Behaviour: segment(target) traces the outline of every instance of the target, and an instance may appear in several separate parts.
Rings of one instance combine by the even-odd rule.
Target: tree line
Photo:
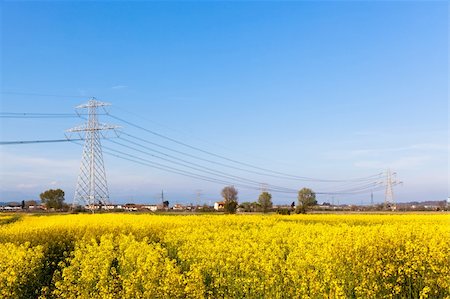
[[[68,206],[64,203],[64,199],[65,194],[63,190],[59,189],[50,189],[40,194],[40,199],[47,209],[60,210]],[[302,188],[298,193],[296,206],[294,201],[291,206],[295,211],[297,213],[306,213],[309,208],[317,204],[316,195],[310,188]],[[236,213],[239,206],[238,199],[238,190],[233,186],[227,186],[222,189],[221,193],[224,203],[224,210],[228,213]],[[259,195],[257,202],[253,203],[245,202],[240,205],[245,210],[257,209],[265,213],[269,212],[273,207],[272,196],[269,192],[265,191]]]
[[[291,206],[295,211],[297,213],[306,213],[309,208],[317,204],[316,195],[313,190],[307,188],[303,188],[298,192],[297,201],[298,201],[296,206],[294,201]],[[221,193],[224,203],[224,208],[225,212],[230,213],[236,213],[238,206],[239,208],[238,199],[238,190],[233,186],[227,186],[222,189]],[[265,191],[260,194],[256,203],[255,203],[260,210],[265,213],[269,212],[273,207],[272,196],[269,192]],[[245,202],[240,205],[245,209],[248,206],[252,207],[252,203]]]

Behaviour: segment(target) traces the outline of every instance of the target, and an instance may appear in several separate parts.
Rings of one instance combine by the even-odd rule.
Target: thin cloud
[[[377,169],[384,169],[388,168],[399,169],[407,169],[416,168],[423,165],[427,162],[431,160],[431,156],[411,156],[409,157],[403,157],[392,161],[386,162],[388,161],[372,160],[359,161],[354,164],[357,168]]]
[[[351,152],[354,156],[369,155],[378,155],[391,152],[395,152],[412,151],[416,150],[417,151],[448,151],[449,149],[449,145],[443,144],[424,143],[422,144],[416,144],[408,146],[402,147],[389,148],[375,149],[364,149],[351,151]]]
[[[24,165],[28,168],[51,167],[57,169],[61,169],[61,171],[66,171],[63,169],[78,167],[80,160],[70,159],[53,159],[45,157],[37,157],[25,156],[17,155],[9,153],[2,153],[2,167],[4,170],[8,168],[14,169],[17,168],[17,165]]]
[[[117,86],[113,86],[112,89],[123,89],[128,87],[129,86],[121,85],[115,85]]]
[[[449,152],[450,148],[449,144],[435,143],[419,143],[401,147],[379,148],[366,149],[346,150],[348,151],[342,150],[325,153],[325,157],[329,159],[339,160],[358,159],[383,158],[381,157],[396,155],[403,155],[407,154],[411,155],[428,154],[438,154],[442,153]]]
[[[35,183],[29,184],[22,183],[15,186],[17,187],[15,188],[20,189],[33,189],[39,186],[40,185]]]

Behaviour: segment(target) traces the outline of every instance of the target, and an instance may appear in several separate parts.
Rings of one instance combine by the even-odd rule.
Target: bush
[[[290,209],[285,208],[283,209],[277,209],[277,214],[284,215],[290,215],[291,213]]]

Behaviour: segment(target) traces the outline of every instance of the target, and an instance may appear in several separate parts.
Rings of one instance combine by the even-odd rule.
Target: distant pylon
[[[97,101],[95,98],[91,98],[88,103],[77,106],[77,109],[88,109],[88,119],[86,123],[80,126],[67,130],[70,133],[78,133],[85,140],[84,144],[79,176],[78,176],[74,199],[72,206],[74,207],[83,202],[93,211],[95,204],[105,205],[109,203],[109,195],[105,169],[100,138],[105,137],[103,131],[116,129],[118,127],[99,123],[97,108],[110,105],[110,104]]]
[[[197,189],[196,191],[196,195],[197,207],[201,206],[200,205],[200,202],[202,194],[202,190],[201,189]]]
[[[261,193],[266,192],[268,192],[269,188],[269,185],[266,183],[260,183],[260,185]]]
[[[386,176],[385,187],[386,185],[385,193],[385,197],[384,208],[386,209],[390,208],[394,211],[396,209],[396,205],[394,197],[393,188],[395,186],[402,183],[402,182],[397,181],[396,177],[396,173],[391,171],[389,168],[386,172]]]

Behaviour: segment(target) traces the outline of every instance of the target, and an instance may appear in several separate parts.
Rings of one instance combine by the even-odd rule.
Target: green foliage
[[[50,189],[40,194],[40,198],[43,204],[49,209],[53,208],[54,209],[61,209],[63,208],[64,196],[65,194],[63,190],[59,189]]]
[[[21,219],[22,217],[21,215],[15,214],[13,215],[11,215],[0,217],[0,226],[3,225],[9,224],[17,221]]]
[[[237,188],[236,190],[234,186],[226,186],[228,187],[224,187],[221,193],[222,196],[224,200],[224,208],[227,213],[235,213],[237,209],[238,205],[238,193]]]
[[[240,210],[241,208],[243,212],[254,212],[259,211],[261,207],[259,203],[257,202],[244,202],[239,205]]]
[[[230,213],[231,214],[236,213],[236,212],[238,205],[237,201],[229,201],[224,203],[224,209],[226,213]]]
[[[266,192],[262,192],[259,197],[258,199],[258,203],[259,203],[261,207],[263,212],[266,213],[271,209],[273,205],[272,200],[272,196],[270,193]]]
[[[307,188],[302,188],[298,193],[298,206],[296,210],[297,213],[306,213],[307,209],[312,206],[317,205],[316,195],[315,194],[311,189]]]
[[[298,205],[295,209],[295,213],[298,214],[306,214],[306,207],[301,205]]]
[[[215,211],[214,207],[210,207],[209,205],[205,204],[200,208],[200,207],[196,210],[199,212],[207,213],[214,212],[215,212]]]
[[[290,215],[291,213],[290,209],[284,208],[281,208],[277,209],[277,214],[284,215]]]

